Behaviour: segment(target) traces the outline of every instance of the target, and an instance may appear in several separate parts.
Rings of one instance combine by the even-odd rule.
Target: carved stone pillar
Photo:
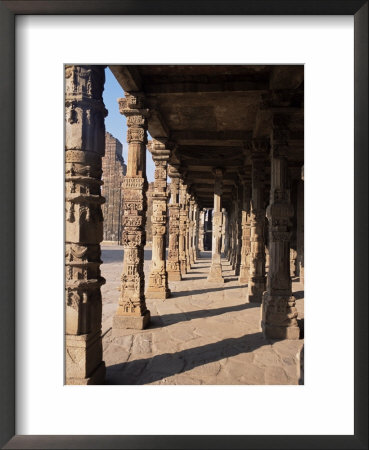
[[[187,272],[186,244],[187,219],[187,199],[186,186],[181,179],[180,182],[180,219],[179,242],[179,254],[181,275],[184,276]]]
[[[105,281],[100,272],[101,256],[100,243],[103,238],[103,219],[101,206],[105,199],[101,196],[101,161],[105,148],[105,131],[104,118],[107,114],[102,97],[105,79],[104,66],[73,66],[68,65],[65,69],[66,92],[65,97],[65,157],[66,183],[65,187],[66,203],[66,244],[65,249],[66,263],[66,307],[65,314],[66,384],[103,384],[105,373],[105,365],[102,359],[101,327],[102,311],[101,286]]]
[[[204,238],[205,230],[204,232],[205,220],[205,211],[203,210],[202,209],[199,213],[199,219],[198,224],[199,222],[198,231],[198,250],[200,251],[204,251]]]
[[[297,231],[296,235],[297,245],[297,274],[300,278],[300,282],[304,283],[304,183],[303,166],[302,169],[301,179],[298,183],[297,196]]]
[[[236,199],[237,195],[237,191],[235,187],[232,194],[233,195],[232,208],[232,244],[231,265],[233,270],[237,269],[236,268],[237,254],[237,215],[238,217],[237,210],[237,201]]]
[[[249,282],[250,259],[251,245],[251,224],[250,217],[251,185],[250,181],[245,177],[243,180],[243,194],[242,217],[242,221],[241,225],[242,231],[241,261],[240,269],[239,284],[245,284]]]
[[[125,93],[126,97],[118,100],[121,114],[126,115],[128,130],[127,134],[128,150],[127,172],[123,182],[123,225],[122,242],[124,249],[123,268],[121,280],[121,292],[118,307],[113,320],[113,334],[119,334],[119,330],[128,328],[143,329],[149,324],[150,314],[146,307],[144,292],[144,247],[146,239],[145,229],[147,204],[146,199],[147,182],[146,175],[147,119],[149,112],[145,107],[144,96],[140,93]]]
[[[222,276],[221,257],[221,242],[222,234],[221,236],[222,226],[222,216],[221,205],[222,185],[223,169],[217,168],[213,171],[215,176],[214,189],[214,200],[213,223],[212,255],[212,261],[207,281],[212,282],[224,283],[224,280]]]
[[[223,209],[223,213],[224,229],[224,254],[227,259],[229,256],[229,226],[228,213],[226,209]]]
[[[195,201],[192,195],[189,202],[190,203],[189,214],[189,253],[190,265],[192,266],[195,262],[196,257],[195,256]]]
[[[190,252],[191,244],[191,205],[190,200],[191,196],[187,191],[186,194],[186,210],[187,214],[186,221],[186,243],[185,247],[186,261],[186,272],[188,273],[191,269],[191,250]]]
[[[297,322],[297,311],[295,305],[295,299],[292,295],[290,272],[290,255],[291,221],[293,214],[293,208],[289,200],[288,185],[288,163],[287,159],[288,147],[288,133],[285,129],[283,117],[274,116],[273,121],[271,156],[271,180],[270,203],[267,209],[267,216],[269,223],[269,247],[270,263],[267,282],[267,290],[263,296],[262,319],[262,327],[265,337],[273,339],[299,339],[300,332]]]
[[[194,259],[195,263],[198,257],[199,257],[198,248],[199,225],[199,208],[197,203],[195,201],[194,210]]]
[[[147,290],[146,291],[146,298],[161,299],[167,299],[170,295],[170,291],[168,287],[168,275],[166,269],[166,234],[167,212],[167,165],[171,152],[164,144],[156,140],[149,142],[149,149],[152,155],[155,166],[154,181],[153,203],[152,226],[152,261]]]
[[[234,268],[236,276],[239,276],[240,272],[241,257],[242,239],[242,203],[243,187],[241,183],[237,186],[236,191],[237,195],[236,200],[236,214],[235,235],[236,233],[235,239],[236,243],[235,248],[236,249],[235,254],[235,261]]]
[[[248,289],[248,301],[251,302],[261,303],[263,293],[266,287],[265,268],[264,226],[265,222],[264,185],[266,158],[267,151],[269,147],[269,140],[254,140],[251,160],[252,162],[252,189],[251,212],[251,236],[250,273]]]
[[[178,281],[182,280],[180,266],[179,243],[180,217],[179,190],[180,175],[176,167],[169,165],[168,172],[171,179],[171,192],[169,208],[169,245],[167,266],[168,280],[171,281]]]
[[[222,227],[221,236],[222,234],[221,243],[221,252],[223,255],[225,248],[225,232],[226,234],[225,227],[225,208],[222,208]]]

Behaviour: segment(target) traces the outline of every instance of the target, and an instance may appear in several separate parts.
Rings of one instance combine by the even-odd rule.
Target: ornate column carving
[[[105,365],[102,359],[101,324],[102,312],[101,286],[105,281],[100,272],[101,256],[100,243],[103,238],[103,219],[101,206],[105,199],[101,196],[102,174],[101,161],[105,148],[105,131],[104,118],[107,114],[102,97],[105,79],[104,66],[76,66],[68,65],[65,69],[66,90],[65,95],[65,158],[66,231],[65,259],[66,271],[66,296],[65,323],[66,343],[66,384],[103,384],[105,373]]]
[[[118,100],[121,114],[126,115],[128,130],[127,134],[128,150],[127,173],[123,181],[123,215],[122,222],[123,226],[122,243],[124,248],[123,269],[121,280],[121,292],[117,311],[113,319],[113,334],[120,334],[119,330],[128,328],[143,329],[148,325],[150,318],[150,313],[147,309],[145,301],[144,290],[144,247],[146,240],[145,226],[147,205],[146,198],[147,182],[146,173],[147,120],[149,112],[145,105],[144,94],[138,93],[126,93],[124,98]]]
[[[241,257],[242,237],[242,202],[243,186],[239,183],[236,189],[236,212],[235,235],[236,233],[235,239],[236,243],[235,248],[235,266],[234,268],[236,276],[239,276],[240,272]]]
[[[300,278],[300,282],[304,283],[304,170],[303,172],[304,167],[302,167],[301,175],[301,179],[298,183],[297,196],[297,231],[296,235],[297,245],[297,274]]]
[[[293,208],[289,200],[288,185],[288,164],[287,160],[288,148],[288,132],[283,115],[274,115],[273,119],[271,155],[271,180],[270,203],[267,209],[267,216],[269,223],[269,247],[270,263],[267,282],[267,290],[263,296],[262,317],[262,328],[265,336],[272,339],[299,339],[299,328],[297,322],[297,311],[295,305],[295,299],[292,295],[290,272],[290,255],[291,221],[293,214]]]
[[[187,199],[186,186],[181,178],[180,183],[180,219],[179,242],[179,253],[181,276],[185,275],[187,272],[186,243],[187,218],[188,211],[187,213]]]
[[[197,202],[195,202],[194,209],[194,244],[193,248],[194,252],[194,261],[195,263],[198,257],[199,257],[198,248],[199,225],[199,208]]]
[[[202,208],[199,212],[199,219],[198,224],[199,222],[198,231],[198,251],[204,251],[204,240],[205,228],[204,230],[205,224],[205,212]]]
[[[242,219],[241,227],[242,231],[241,260],[239,282],[241,284],[245,284],[249,282],[250,259],[251,245],[251,222],[250,217],[251,185],[251,181],[245,175],[242,179],[243,189]]]
[[[168,165],[168,173],[171,178],[171,191],[169,209],[169,245],[167,266],[168,280],[171,281],[180,281],[181,279],[179,243],[180,223],[180,212],[179,193],[180,175],[178,171],[178,168],[173,165]]]
[[[146,298],[165,299],[170,296],[170,291],[168,287],[168,275],[166,269],[166,234],[167,212],[167,165],[171,152],[164,143],[154,139],[149,144],[149,148],[155,165],[154,180],[153,206],[152,223],[152,262],[146,294]]]
[[[266,159],[266,155],[269,148],[269,140],[261,139],[253,140],[253,146],[251,159],[252,163],[252,188],[251,211],[251,234],[250,273],[248,289],[248,302],[262,303],[262,296],[266,286],[265,269],[265,257],[264,234],[265,215],[264,192],[264,183]]]
[[[212,282],[216,282],[221,283],[225,282],[222,276],[221,258],[222,218],[221,203],[222,189],[222,185],[223,169],[219,168],[215,168],[213,171],[215,177],[214,186],[214,200],[213,223],[212,255],[212,261],[207,281]]]
[[[190,252],[191,244],[191,205],[190,200],[191,196],[187,190],[186,195],[186,209],[187,213],[186,222],[186,237],[185,241],[186,243],[185,247],[186,261],[186,272],[189,272],[191,269],[191,250]],[[187,185],[187,189],[189,190],[190,185]]]
[[[191,205],[191,241],[190,255],[191,265],[196,263],[196,255],[197,257],[196,251],[197,243],[196,245],[197,238],[196,240],[197,215],[197,205],[195,200],[193,196],[192,196],[190,201]]]

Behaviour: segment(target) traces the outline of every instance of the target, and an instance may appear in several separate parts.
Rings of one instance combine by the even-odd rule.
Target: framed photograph
[[[131,2],[0,1],[1,184],[6,207],[2,219],[1,374],[0,443],[5,448],[368,448],[367,426],[368,120],[368,5],[366,1],[278,2]]]

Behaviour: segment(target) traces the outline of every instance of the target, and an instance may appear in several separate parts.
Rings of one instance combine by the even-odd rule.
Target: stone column
[[[123,268],[121,280],[121,292],[118,307],[113,320],[113,333],[116,335],[120,334],[120,330],[129,328],[142,329],[148,325],[150,320],[150,313],[146,307],[144,292],[144,247],[146,240],[145,226],[147,205],[146,198],[147,183],[146,175],[147,120],[149,112],[145,107],[145,99],[141,93],[126,93],[125,98],[119,99],[120,113],[126,116],[128,129],[127,135],[128,151],[127,172],[123,182],[123,215],[122,222],[123,226],[122,241],[124,249]]]
[[[157,140],[150,141],[149,149],[155,165],[154,180],[153,205],[152,224],[152,261],[147,290],[146,291],[146,298],[161,299],[167,299],[170,295],[170,291],[168,287],[168,275],[166,269],[166,234],[167,212],[167,165],[171,152],[164,143]]]
[[[205,230],[204,232],[205,211],[202,209],[199,213],[199,219],[198,224],[199,222],[198,231],[198,251],[204,251],[204,236]]]
[[[186,240],[187,218],[187,210],[186,199],[187,201],[186,186],[181,179],[180,182],[180,219],[179,242],[179,253],[181,276],[185,275],[187,272],[186,245]]]
[[[239,282],[241,284],[245,284],[249,282],[250,259],[251,243],[251,229],[250,212],[251,190],[251,185],[250,181],[245,176],[242,181],[243,181],[243,193],[242,216],[242,221],[241,225],[242,231],[241,259]]]
[[[224,234],[224,254],[226,258],[229,258],[229,228],[228,213],[226,209],[223,209],[223,213],[224,229],[225,233]]]
[[[101,256],[100,243],[103,238],[103,219],[101,206],[105,199],[101,196],[102,157],[105,147],[105,131],[104,118],[107,114],[102,97],[105,79],[104,66],[74,66],[68,65],[65,69],[65,166],[66,226],[65,230],[66,298],[65,320],[66,384],[84,385],[89,384],[104,384],[105,365],[102,359],[101,325],[102,313],[101,285],[106,283],[100,272]]]
[[[242,236],[242,225],[241,227],[242,219],[242,201],[243,187],[241,183],[239,183],[236,189],[237,194],[236,201],[236,222],[235,231],[236,235],[235,258],[235,275],[239,277],[240,271],[241,258]]]
[[[225,208],[222,208],[222,229],[221,233],[222,237],[221,238],[221,252],[223,255],[225,248],[225,213]]]
[[[198,240],[199,214],[199,210],[197,202],[195,200],[194,209],[194,218],[193,237],[193,253],[194,261],[195,263],[198,257]]]
[[[212,282],[216,282],[221,283],[225,282],[222,276],[221,257],[221,243],[222,219],[221,202],[223,169],[217,168],[213,171],[215,176],[214,189],[214,200],[213,223],[212,257],[212,261],[207,281]]]
[[[186,222],[186,243],[185,247],[186,261],[186,272],[189,272],[191,269],[191,254],[190,250],[191,246],[191,205],[190,200],[191,196],[187,191],[186,194],[186,209],[187,213]],[[189,188],[189,186],[186,187]]]
[[[304,283],[304,172],[302,166],[301,179],[298,183],[297,198],[297,231],[296,235],[297,245],[297,274],[300,278],[300,282]]]
[[[267,151],[269,147],[269,140],[254,140],[251,159],[252,163],[252,188],[251,211],[251,234],[250,273],[248,289],[248,301],[251,302],[261,303],[263,293],[266,287],[265,268],[264,228],[265,220],[264,185],[266,158]]]
[[[183,278],[181,277],[180,262],[179,245],[180,215],[179,190],[180,175],[177,168],[172,165],[168,165],[168,172],[171,179],[171,192],[169,208],[169,245],[167,266],[168,280],[171,281],[179,281]]]
[[[190,218],[189,223],[189,249],[190,265],[192,266],[195,262],[195,209],[195,201],[193,196],[191,196],[189,201],[190,205],[189,214]]]
[[[271,156],[271,180],[270,203],[267,209],[267,216],[269,223],[269,247],[270,263],[267,282],[267,290],[263,296],[262,317],[262,327],[265,337],[273,339],[299,339],[299,328],[297,322],[297,311],[295,305],[295,299],[292,295],[290,272],[290,255],[291,221],[293,214],[293,208],[289,200],[288,185],[288,163],[287,159],[288,149],[288,133],[285,127],[283,117],[274,116],[273,121]]]

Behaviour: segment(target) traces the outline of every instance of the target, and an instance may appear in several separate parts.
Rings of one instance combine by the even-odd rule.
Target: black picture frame
[[[122,449],[241,449],[245,448],[252,449],[368,449],[368,128],[368,1],[362,0],[154,0],[60,0],[26,1],[0,1],[0,188],[3,212],[0,216],[1,255],[0,262],[0,353],[0,445],[8,449],[94,449],[99,448]],[[294,436],[252,436],[248,435],[228,436],[59,436],[15,435],[15,374],[15,302],[16,284],[15,273],[15,117],[15,17],[20,14],[83,14],[87,15],[122,14],[128,15],[133,14],[166,15],[170,14],[239,15],[354,15],[355,68],[354,109],[355,121],[354,140],[355,191],[354,208],[354,268],[355,342],[354,435],[344,436]]]

